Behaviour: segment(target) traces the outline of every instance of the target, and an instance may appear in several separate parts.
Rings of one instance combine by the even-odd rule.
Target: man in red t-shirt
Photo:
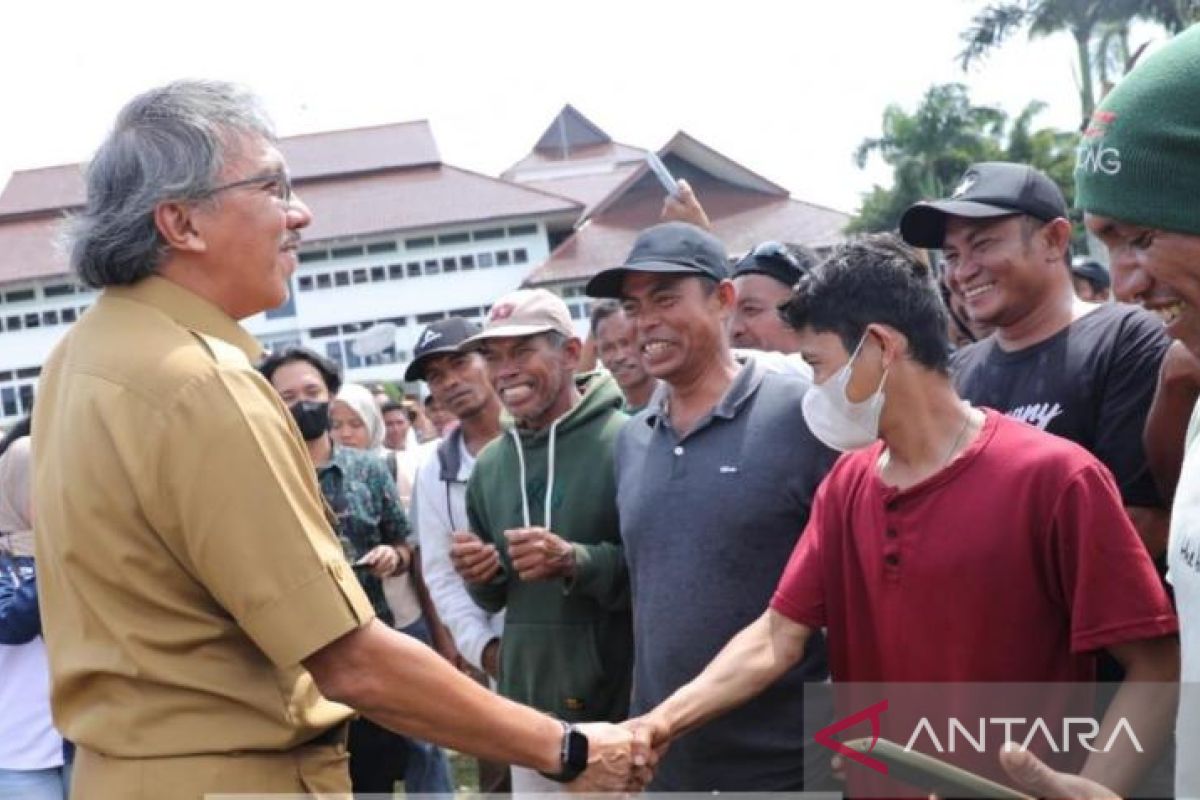
[[[886,234],[844,245],[804,279],[783,312],[802,337],[801,353],[814,370],[816,385],[803,400],[804,421],[824,444],[846,452],[818,490],[810,518],[766,612],[736,637],[699,676],[634,724],[648,726],[659,746],[756,696],[801,657],[810,633],[826,627],[834,683],[931,682],[1085,683],[1094,680],[1094,652],[1107,649],[1127,671],[1109,712],[1129,719],[1145,750],[1090,754],[1081,774],[1117,791],[1128,792],[1170,731],[1170,708],[1132,702],[1130,683],[1178,681],[1177,621],[1148,556],[1126,514],[1114,479],[1106,468],[1083,448],[992,411],[974,408],[957,396],[948,377],[945,313],[931,271],[897,238]]]

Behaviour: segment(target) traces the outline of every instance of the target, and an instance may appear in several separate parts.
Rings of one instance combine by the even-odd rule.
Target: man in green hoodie
[[[498,687],[500,694],[571,721],[618,721],[626,718],[631,687],[632,639],[628,574],[619,532],[613,453],[616,437],[626,420],[621,392],[611,376],[592,374],[575,377],[582,348],[563,300],[546,290],[517,290],[496,301],[483,331],[460,346],[483,353],[491,383],[516,424],[480,453],[466,492],[471,534],[456,533],[450,556],[476,603],[492,613],[507,608]],[[513,794],[557,788],[529,770],[513,767]]]

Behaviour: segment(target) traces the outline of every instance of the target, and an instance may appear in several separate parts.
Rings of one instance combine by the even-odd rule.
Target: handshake
[[[641,792],[654,776],[654,771],[660,758],[666,751],[671,736],[666,723],[656,718],[653,712],[642,717],[631,719],[616,725],[608,723],[585,723],[574,726],[588,738],[588,763],[584,772],[568,785],[569,791],[590,793]]]

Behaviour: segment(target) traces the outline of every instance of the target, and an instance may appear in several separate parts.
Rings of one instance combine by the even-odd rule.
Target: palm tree
[[[903,211],[916,200],[944,197],[950,193],[970,163],[991,160],[1005,160],[1031,164],[1046,172],[1070,195],[1077,135],[1048,129],[1033,130],[1033,119],[1046,108],[1044,103],[1031,102],[1012,121],[999,109],[972,105],[966,88],[962,83],[931,86],[913,114],[894,104],[884,111],[881,137],[865,139],[854,152],[854,160],[861,169],[872,154],[878,154],[893,170],[892,188],[876,187],[864,196],[859,212],[846,230],[850,232],[894,230]]]
[[[1108,82],[1115,52],[1124,53],[1123,70],[1131,60],[1128,51],[1128,26],[1135,18],[1155,21],[1174,34],[1194,21],[1200,8],[1200,0],[1011,0],[986,5],[973,19],[969,27],[961,36],[965,46],[958,57],[964,71],[1017,32],[1026,28],[1031,38],[1045,37],[1060,32],[1068,32],[1076,46],[1082,128],[1091,117],[1096,101],[1095,80],[1097,63],[1103,64],[1102,81]]]

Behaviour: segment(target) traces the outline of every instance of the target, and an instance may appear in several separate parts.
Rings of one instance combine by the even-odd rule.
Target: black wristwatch
[[[560,755],[561,771],[555,774],[541,773],[544,777],[557,782],[566,783],[574,780],[580,776],[587,767],[589,744],[587,737],[574,726],[563,721],[563,736]]]

